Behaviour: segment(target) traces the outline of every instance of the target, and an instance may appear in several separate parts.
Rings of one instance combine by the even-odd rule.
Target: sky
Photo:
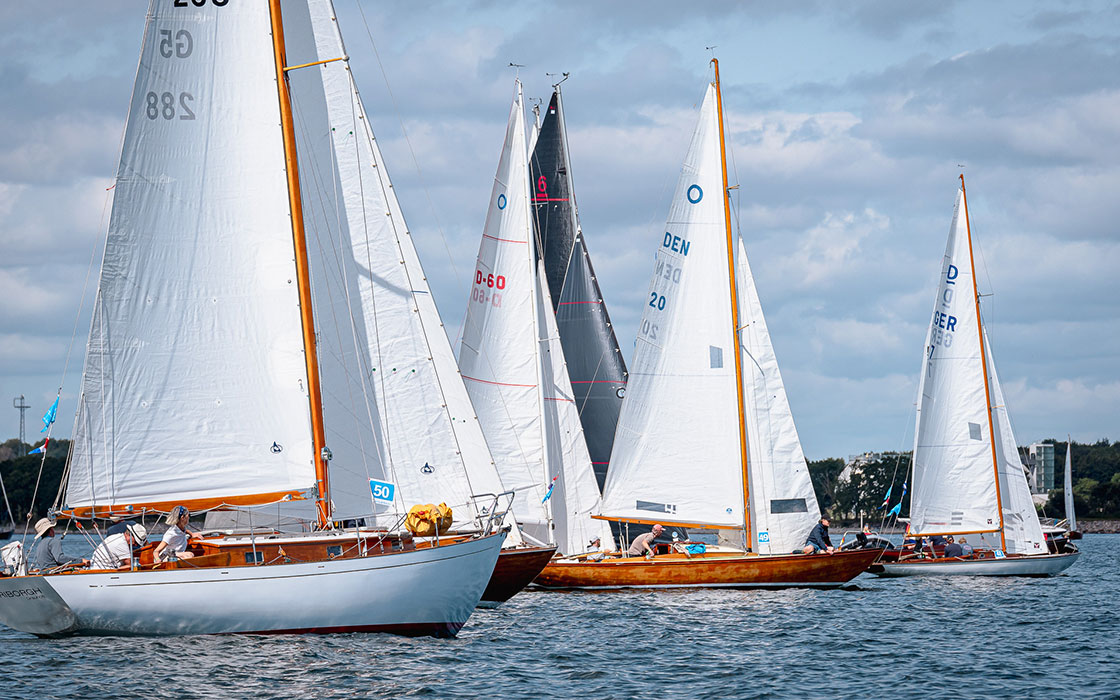
[[[561,72],[573,174],[583,231],[624,353],[631,355],[656,248],[715,55],[720,62],[736,223],[745,242],[805,452],[810,459],[911,448],[919,365],[960,174],[966,177],[984,313],[1019,443],[1071,434],[1076,441],[1120,438],[1120,5],[1110,2],[751,2],[372,2],[335,2],[352,68],[444,321],[454,335],[461,323],[517,71],[529,97],[546,99]],[[0,402],[26,395],[28,436],[37,439],[41,416],[62,386],[56,437],[70,433],[123,129],[146,18],[142,1],[0,3]],[[2,409],[0,439],[18,434],[18,410]]]

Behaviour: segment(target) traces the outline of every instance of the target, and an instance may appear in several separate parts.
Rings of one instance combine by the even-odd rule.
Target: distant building
[[[1033,443],[1028,448],[1028,465],[1031,476],[1030,480],[1032,492],[1038,494],[1044,494],[1055,488],[1055,445],[1048,443]]]

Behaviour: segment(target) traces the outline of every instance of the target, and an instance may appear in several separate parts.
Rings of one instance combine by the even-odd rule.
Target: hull
[[[552,561],[535,580],[534,586],[549,589],[598,589],[716,587],[739,588],[774,587],[837,587],[853,579],[868,568],[878,555],[878,550],[858,550],[827,555],[752,555],[717,553],[697,554],[690,558],[679,554],[663,555],[651,560],[642,558],[608,559],[599,562],[560,560]]]
[[[871,573],[884,577],[925,576],[1053,576],[1072,566],[1080,555],[1077,551],[1071,553],[972,560],[955,558],[949,559],[923,559],[914,561],[894,562],[884,562],[877,564],[870,569]]]
[[[555,546],[543,547],[519,548],[503,549],[500,553],[494,570],[480,602],[480,607],[496,607],[507,600],[530,584],[542,571],[550,561],[556,550]]]
[[[437,547],[357,558],[252,566],[79,573],[0,579],[0,621],[16,629],[41,636],[79,635],[183,635],[187,634],[385,632],[409,635],[454,636],[469,618],[491,576],[505,532]]]

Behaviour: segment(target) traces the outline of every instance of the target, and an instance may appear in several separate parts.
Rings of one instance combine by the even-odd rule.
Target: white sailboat
[[[1066,527],[1070,533],[1078,532],[1077,525],[1073,494],[1072,463],[1071,451],[1072,439],[1067,439],[1067,451],[1064,466],[1064,500],[1066,520]]]
[[[1032,499],[1025,471],[1019,457],[990,342],[980,314],[963,175],[948,239],[934,310],[923,357],[915,440],[910,536],[965,536],[977,552],[972,557],[920,558],[882,563],[873,570],[883,576],[928,575],[1055,575],[1075,563],[1078,552],[1050,554]]]
[[[570,554],[585,552],[591,540],[612,541],[609,525],[590,518],[599,509],[599,494],[565,363],[542,260],[538,256],[530,202],[528,158],[521,84],[518,80],[473,277],[459,355],[460,368],[505,488],[516,491],[513,511],[525,535],[541,543],[555,544],[559,552]]]
[[[426,490],[411,473],[433,474],[491,462],[481,433],[461,427],[474,419],[450,350],[349,71],[348,61],[330,0],[233,4],[215,1],[181,6],[152,1],[126,131],[60,515],[71,517],[143,517],[183,504],[193,510],[305,503],[321,531],[308,536],[204,538],[195,557],[172,565],[152,565],[149,545],[128,570],[68,572],[0,579],[0,622],[38,635],[370,631],[447,635],[456,633],[472,613],[493,571],[504,532],[441,544],[419,543],[386,532],[406,498],[470,498],[443,485]],[[398,487],[395,497],[372,499],[369,479],[390,477]],[[331,522],[362,516],[381,530],[337,531]],[[492,482],[467,486],[499,490],[496,474]]]
[[[722,546],[702,553],[677,553],[651,560],[553,561],[535,584],[556,588],[652,586],[738,586],[839,585],[864,571],[875,553],[855,552],[825,556],[796,555],[820,514],[743,245],[732,232],[728,197],[718,65],[715,61],[715,80],[709,84],[656,256],[610,462],[599,518],[624,523],[660,524],[720,530]]]

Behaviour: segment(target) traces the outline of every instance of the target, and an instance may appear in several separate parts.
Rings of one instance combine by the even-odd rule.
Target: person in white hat
[[[35,524],[36,540],[40,540],[30,561],[30,570],[39,571],[63,567],[70,565],[87,564],[88,560],[64,555],[62,549],[61,537],[55,537],[55,530],[56,522],[46,518],[41,518]]]
[[[119,569],[130,565],[133,545],[142,546],[147,541],[147,529],[140,523],[131,523],[126,527],[125,531],[108,536],[94,551],[91,557],[90,569]]]

